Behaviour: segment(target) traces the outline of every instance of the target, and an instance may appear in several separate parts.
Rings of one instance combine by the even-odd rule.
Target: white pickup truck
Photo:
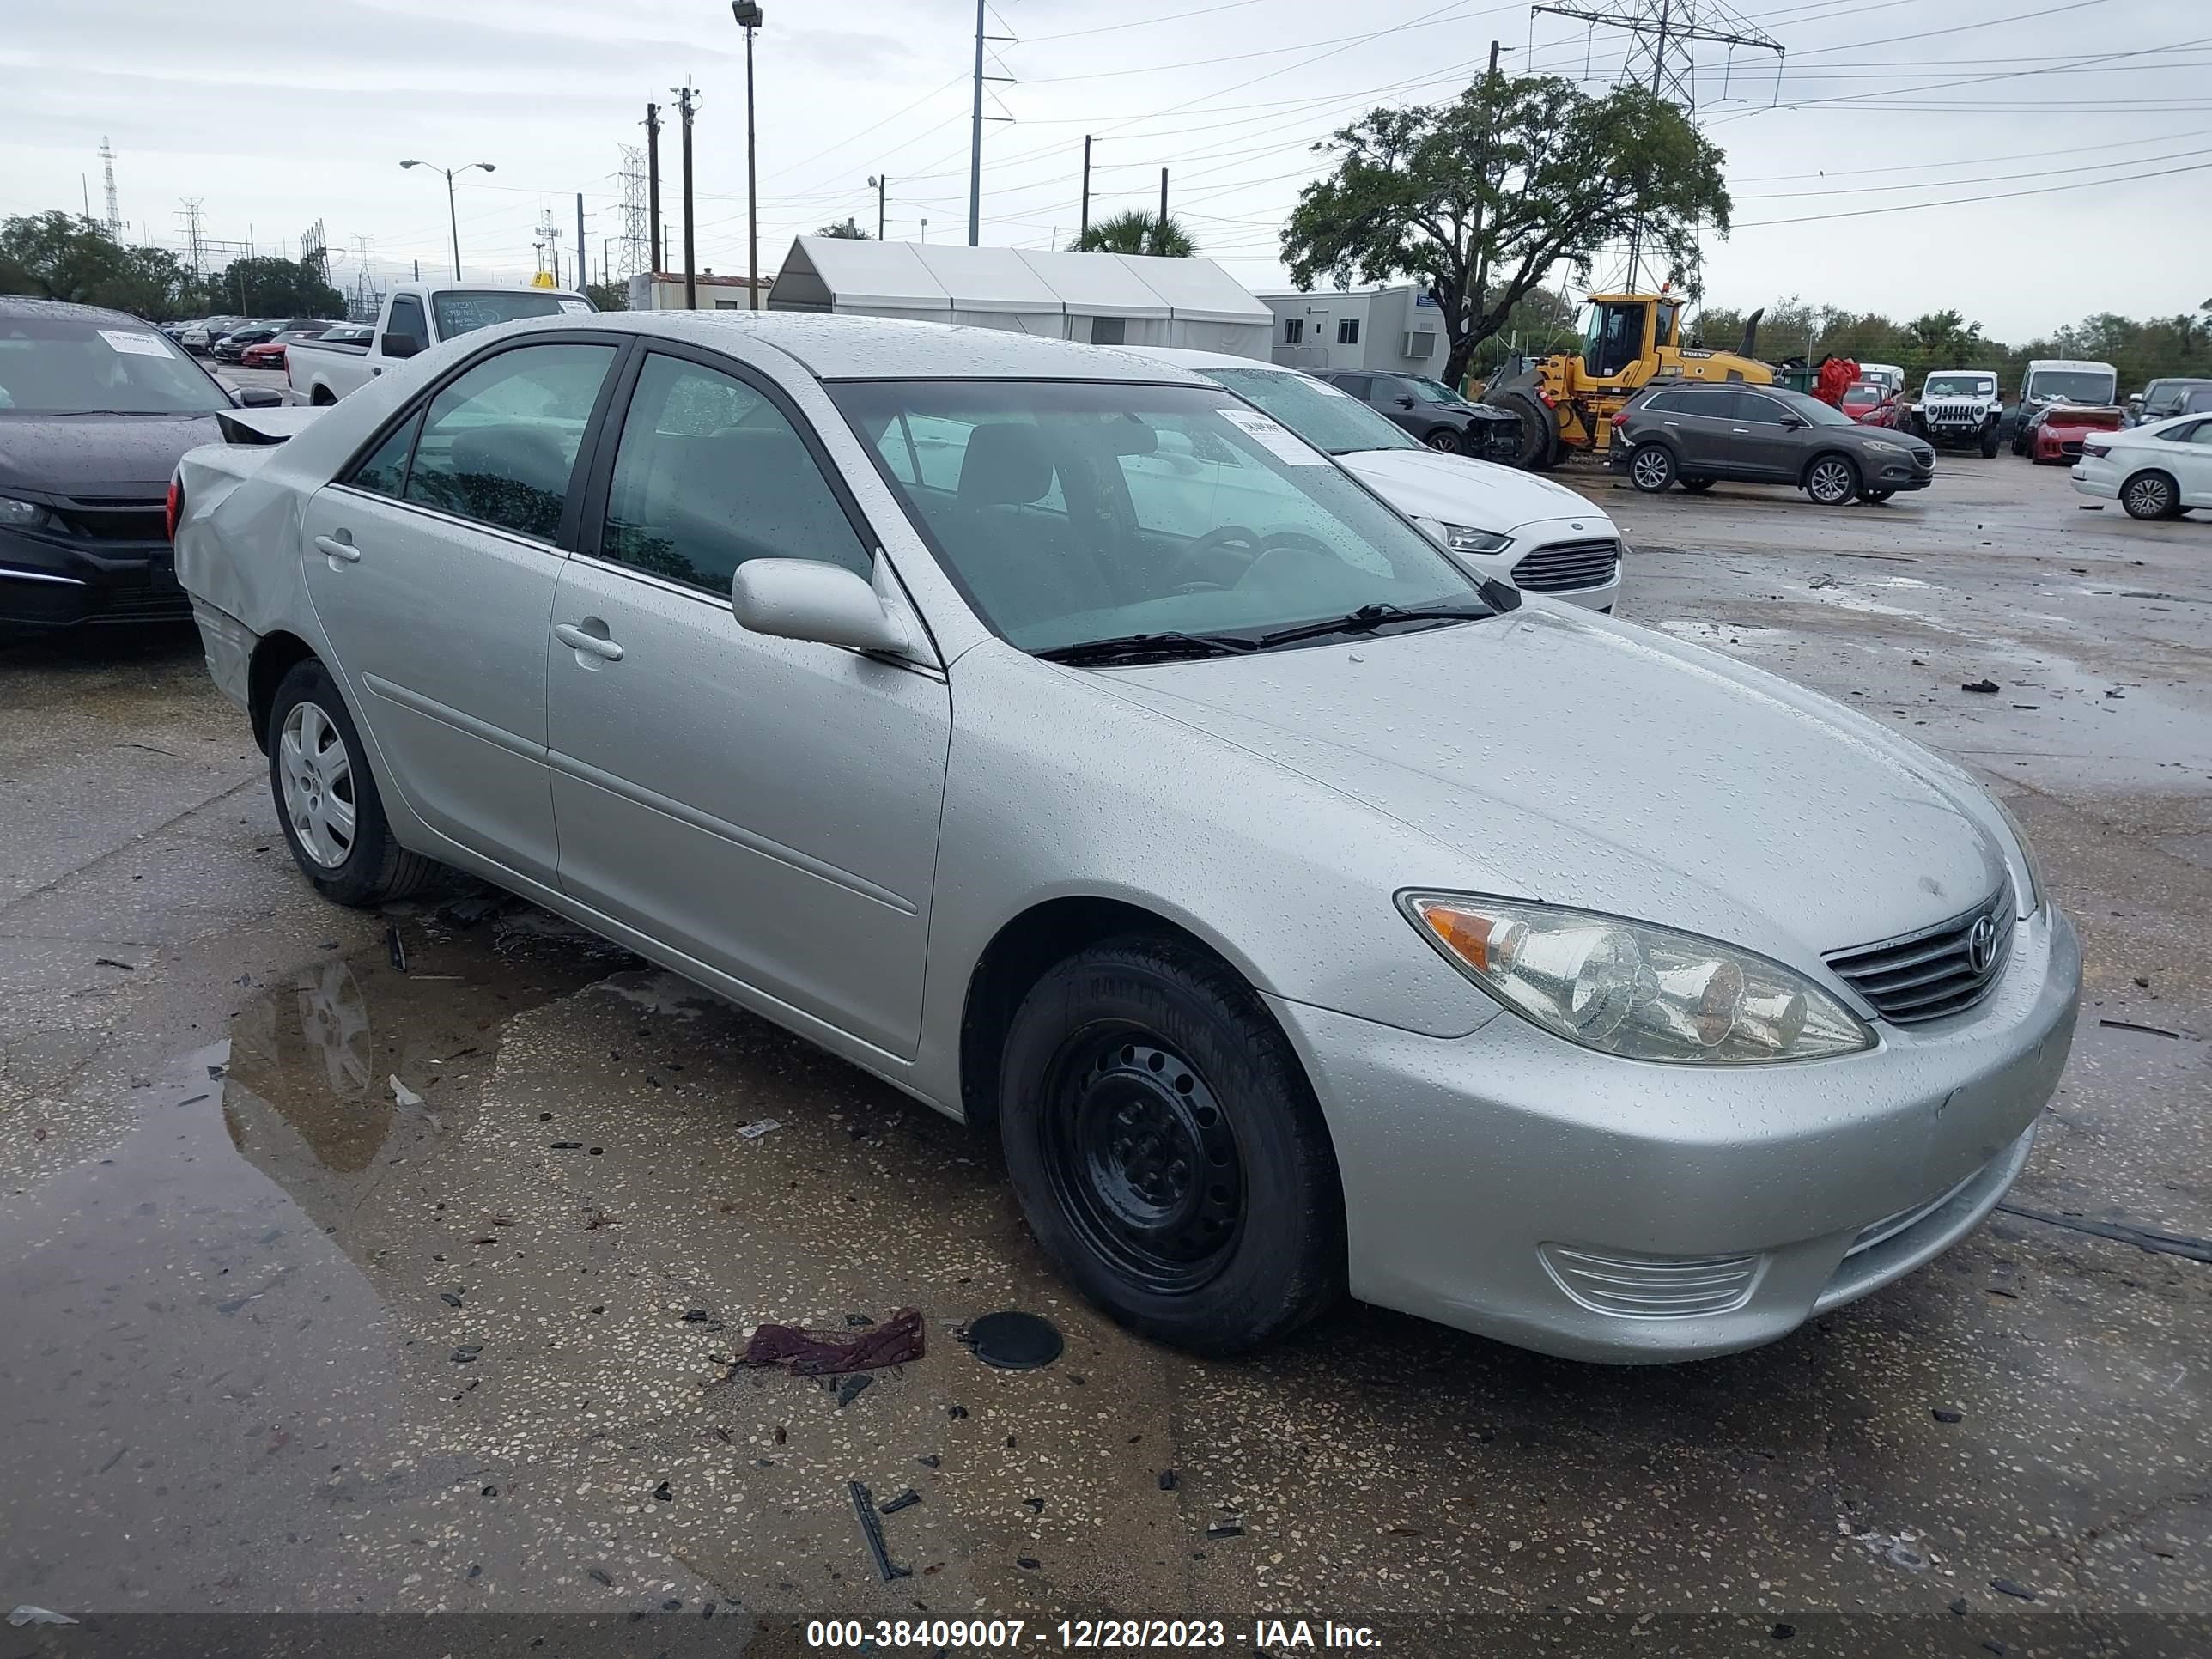
[[[303,343],[287,345],[286,363],[292,402],[318,405],[332,404],[398,362],[425,352],[433,345],[474,330],[522,319],[595,310],[591,301],[579,294],[552,289],[409,283],[395,284],[386,298],[372,336],[362,343]]]

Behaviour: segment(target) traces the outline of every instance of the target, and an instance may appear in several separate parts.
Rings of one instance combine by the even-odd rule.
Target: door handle
[[[1731,428],[1732,435],[1748,435],[1747,428],[1744,427],[1735,427]]]
[[[602,635],[589,633],[582,627],[568,623],[558,623],[554,626],[553,632],[556,639],[574,649],[608,661],[620,661],[623,656],[623,648],[617,643]]]
[[[358,562],[362,556],[360,550],[349,539],[337,537],[318,535],[313,538],[316,549],[333,559],[349,562]]]

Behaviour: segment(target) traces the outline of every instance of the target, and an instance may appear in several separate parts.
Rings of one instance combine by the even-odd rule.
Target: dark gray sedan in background
[[[1615,416],[1609,459],[1642,492],[1662,493],[1678,483],[1692,492],[1705,489],[1718,480],[1797,486],[1820,505],[1842,505],[1856,498],[1878,504],[1899,491],[1926,488],[1933,479],[1935,453],[1929,443],[1901,432],[1858,424],[1836,408],[1804,394],[1778,386],[1685,383],[1648,387]]]

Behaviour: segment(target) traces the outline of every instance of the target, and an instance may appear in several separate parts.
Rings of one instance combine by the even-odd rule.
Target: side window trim
[[[378,427],[331,479],[334,485],[355,489],[354,477],[394,431],[411,422],[416,425],[400,483],[403,493],[411,478],[416,453],[431,404],[450,385],[477,367],[504,353],[544,344],[592,344],[612,346],[616,350],[586,423],[558,534],[551,544],[512,532],[504,526],[484,524],[402,495],[387,497],[376,491],[361,491],[396,506],[516,539],[534,547],[567,552],[577,551],[576,537],[585,490],[577,487],[603,446],[612,395],[640,355],[637,335],[626,331],[567,330],[532,334],[519,339],[489,343],[449,369]]]
[[[591,446],[590,471],[584,489],[571,491],[571,504],[580,510],[573,550],[613,570],[629,574],[651,574],[606,557],[600,545],[621,434],[648,356],[659,355],[728,376],[762,396],[787,421],[823,478],[860,546],[872,562],[883,553],[884,540],[869,524],[811,422],[771,377],[741,360],[680,341],[634,335],[635,349],[608,381],[617,393],[595,412],[596,436]],[[684,586],[679,591],[727,608],[730,596]]]

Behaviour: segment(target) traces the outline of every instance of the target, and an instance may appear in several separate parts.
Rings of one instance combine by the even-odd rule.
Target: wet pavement
[[[2062,472],[1949,457],[1928,497],[1826,513],[1777,490],[1645,499],[1579,476],[1637,544],[1623,612],[1832,692],[1976,768],[2027,824],[2087,956],[2083,1029],[2014,1207],[1926,1270],[1757,1353],[1653,1371],[1553,1362],[1377,1310],[1346,1307],[1259,1358],[1200,1363],[1131,1339],[1069,1295],[1026,1236],[988,1139],[542,913],[459,887],[375,915],[324,905],[293,872],[244,726],[208,689],[190,635],[0,653],[0,1601],[89,1614],[289,1611],[716,1612],[726,1650],[797,1652],[805,1617],[1227,1615],[1235,1647],[1256,1617],[1391,1616],[1394,1652],[1506,1651],[1485,1617],[1644,1619],[1723,1613],[1730,1639],[1817,1651],[1825,1613],[1877,1617],[1899,1652],[2212,1652],[2212,1264],[2081,1231],[2070,1220],[2212,1237],[2212,523],[2144,525],[2078,509]],[[763,1320],[851,1331],[908,1305],[923,1310],[927,1353],[863,1389],[729,1364]],[[1028,1373],[987,1370],[957,1340],[968,1321],[1009,1307],[1046,1315],[1067,1340],[1058,1363]],[[899,1580],[879,1582],[852,1505],[849,1482],[920,1499],[879,1520]]]

